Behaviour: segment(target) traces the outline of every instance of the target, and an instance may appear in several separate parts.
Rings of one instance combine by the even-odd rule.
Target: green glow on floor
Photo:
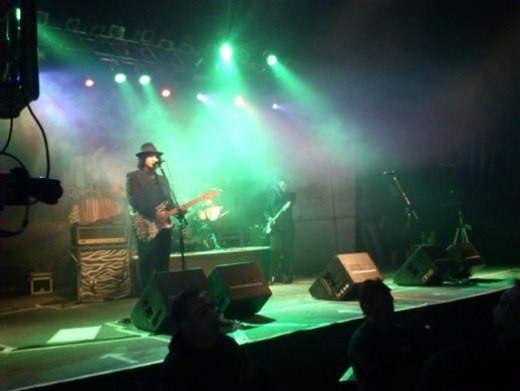
[[[102,326],[96,326],[94,327],[86,327],[66,329],[61,329],[51,338],[47,341],[47,344],[58,344],[89,340],[94,340]]]

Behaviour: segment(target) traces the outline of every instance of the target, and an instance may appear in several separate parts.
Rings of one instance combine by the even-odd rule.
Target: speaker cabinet
[[[455,278],[467,278],[486,265],[486,261],[477,251],[471,243],[457,243],[448,246],[447,251],[457,264],[457,269],[453,276]]]
[[[257,264],[252,262],[242,262],[244,263],[225,264],[216,266],[210,274],[209,278],[209,282],[217,307],[227,318],[236,319],[245,318],[253,315],[259,311],[271,296],[272,292],[266,283],[263,275]]]
[[[368,279],[382,279],[381,274],[367,252],[361,252],[363,253],[337,254],[309,289],[309,292],[313,298],[325,300],[352,300],[356,299],[356,289],[358,284]]]
[[[446,279],[450,278],[456,273],[457,265],[455,261],[445,249],[436,245],[421,245],[414,251],[396,273],[393,279],[396,284],[406,286],[416,286],[439,285]]]
[[[201,267],[178,271],[164,272],[156,273],[145,288],[137,302],[131,314],[131,319],[134,325],[138,328],[149,332],[171,334],[170,305],[174,296],[187,289],[193,288],[197,288],[201,291],[209,291],[209,283]]]
[[[73,257],[76,264],[76,275],[77,297],[79,302],[97,302],[120,299],[129,296],[132,292],[132,280],[129,255],[129,249],[125,246],[120,246],[113,245],[109,246],[95,246],[73,247],[70,253]]]

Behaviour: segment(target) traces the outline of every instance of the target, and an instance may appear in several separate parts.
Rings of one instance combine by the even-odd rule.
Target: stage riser
[[[281,389],[307,389],[311,386],[319,385],[321,389],[331,389],[350,365],[347,356],[349,338],[364,319],[359,319],[338,323],[303,331],[296,332],[269,339],[244,344],[243,348],[253,357],[268,376],[271,382]],[[494,332],[491,322],[491,312],[503,291],[498,291],[467,299],[396,312],[397,321],[412,326],[420,326],[428,323],[433,327],[432,346],[436,348],[451,344],[476,341],[483,346],[494,341]],[[158,389],[161,366],[160,363],[59,384],[60,389],[105,389],[113,387],[120,389],[139,389],[144,383],[148,389]]]
[[[263,273],[265,272],[266,263],[269,258],[269,247],[242,247],[242,248],[219,250],[203,252],[193,252],[185,253],[184,266],[182,262],[182,258],[180,253],[174,253],[170,254],[169,271],[175,271],[196,268],[201,268],[208,278],[216,266],[233,263],[248,262],[254,262],[259,266]],[[137,262],[139,257],[133,256],[133,260]]]

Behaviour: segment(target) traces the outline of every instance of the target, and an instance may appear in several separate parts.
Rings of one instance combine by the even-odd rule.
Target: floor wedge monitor
[[[209,286],[207,278],[201,268],[195,268],[177,271],[162,272],[155,274],[153,279],[147,285],[138,300],[131,314],[131,319],[134,325],[138,328],[149,332],[171,334],[170,306],[172,299],[178,294],[186,289],[197,288],[201,291],[205,291],[209,292]]]
[[[486,260],[482,257],[471,243],[457,243],[455,244],[451,244],[447,249],[448,253],[454,258],[457,263],[458,268],[456,272],[453,276],[453,278],[468,278],[486,265]]]
[[[355,300],[357,296],[356,291],[358,284],[368,279],[382,279],[381,274],[368,253],[362,251],[361,253],[339,254],[334,257],[328,264],[325,269],[310,287],[309,292],[313,298],[324,300]]]
[[[443,247],[436,245],[419,245],[395,274],[393,280],[396,284],[404,286],[417,286],[440,285],[446,280],[451,279],[456,272],[457,268],[457,263]]]
[[[217,307],[224,316],[230,319],[239,319],[248,317],[257,313],[263,306],[271,296],[272,292],[266,282],[262,272],[257,264],[253,262],[240,262],[242,263],[225,264],[216,266],[211,273],[209,277],[209,281],[213,296]]]

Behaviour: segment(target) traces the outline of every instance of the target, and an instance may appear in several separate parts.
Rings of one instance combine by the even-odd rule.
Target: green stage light
[[[150,83],[151,81],[151,77],[149,75],[145,74],[144,74],[139,77],[139,83],[142,85],[146,85]]]
[[[220,49],[220,54],[222,59],[227,62],[230,61],[233,55],[233,51],[230,45],[228,44],[223,44]]]
[[[243,97],[241,96],[236,96],[234,100],[235,105],[239,106],[243,106],[245,105],[245,101]]]
[[[267,61],[268,65],[273,66],[278,62],[277,57],[275,55],[271,54],[267,56]]]
[[[127,79],[126,75],[122,73],[117,73],[114,78],[115,82],[118,83],[122,83],[126,81]]]

